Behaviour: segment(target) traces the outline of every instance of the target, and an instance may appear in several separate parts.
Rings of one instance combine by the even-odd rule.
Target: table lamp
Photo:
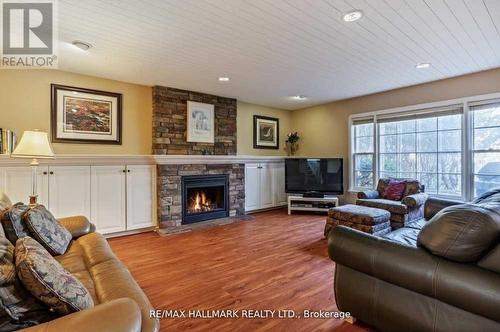
[[[19,143],[10,156],[14,158],[33,158],[30,164],[32,169],[32,188],[29,202],[31,207],[37,205],[37,168],[39,164],[38,159],[54,159],[54,153],[50,144],[47,133],[41,131],[36,130],[32,131],[25,131]]]

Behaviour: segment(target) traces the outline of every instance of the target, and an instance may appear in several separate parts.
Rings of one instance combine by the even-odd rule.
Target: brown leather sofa
[[[329,256],[336,264],[334,286],[336,301],[340,310],[350,312],[354,317],[383,331],[500,331],[500,188],[485,194],[469,204],[433,199],[426,200],[423,218],[381,237],[374,236],[342,226],[334,228],[330,233],[328,239]]]
[[[65,254],[55,257],[63,267],[74,275],[84,284],[91,294],[95,304],[93,308],[77,312],[24,330],[27,331],[42,331],[46,332],[57,331],[71,331],[75,332],[82,331],[135,331],[150,332],[159,330],[159,323],[157,319],[150,318],[150,310],[153,309],[148,299],[128,270],[113,253],[105,238],[99,233],[94,232],[95,226],[84,217],[79,216],[59,219],[63,226],[69,230],[73,237],[73,241]],[[4,232],[0,222],[0,236],[4,236]]]

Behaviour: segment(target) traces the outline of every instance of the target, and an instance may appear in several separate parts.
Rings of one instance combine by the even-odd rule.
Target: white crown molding
[[[166,164],[195,164],[254,163],[275,163],[284,162],[285,157],[263,156],[249,156],[235,155],[237,156],[213,155],[106,155],[66,155],[56,155],[55,159],[39,159],[40,165],[153,165],[157,164],[161,165]],[[0,166],[28,166],[32,159],[12,158],[8,155],[0,155]]]

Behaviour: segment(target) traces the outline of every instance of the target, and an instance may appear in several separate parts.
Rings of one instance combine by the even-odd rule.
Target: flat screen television
[[[304,194],[308,193],[331,194],[343,194],[343,158],[311,159],[291,158],[285,160],[285,188],[287,193],[300,193]]]

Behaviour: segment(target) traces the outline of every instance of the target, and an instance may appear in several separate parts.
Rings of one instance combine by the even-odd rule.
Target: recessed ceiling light
[[[230,80],[230,78],[228,77],[220,77],[217,79],[221,82],[226,82]]]
[[[360,10],[353,10],[349,12],[348,12],[343,15],[343,20],[346,22],[353,22],[358,20],[362,18],[363,16],[363,12]]]
[[[415,65],[415,68],[420,69],[426,69],[430,67],[432,65],[429,63],[419,63]]]
[[[73,41],[72,44],[78,48],[84,51],[88,51],[92,46],[91,44],[81,41]]]
[[[292,96],[292,99],[299,100],[306,100],[307,98],[306,96],[302,95],[295,95],[297,96]]]

